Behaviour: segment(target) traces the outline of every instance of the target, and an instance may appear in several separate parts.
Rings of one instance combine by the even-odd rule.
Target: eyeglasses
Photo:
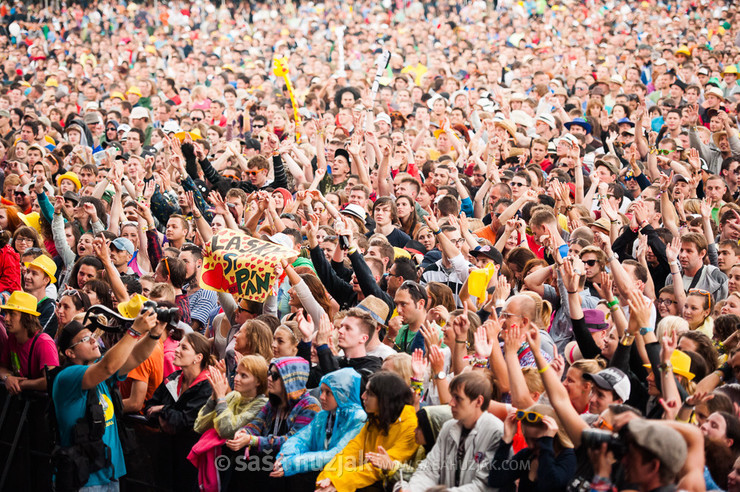
[[[650,153],[661,155],[667,155],[673,152],[674,152],[674,150],[666,149],[653,149]]]
[[[592,266],[597,265],[595,264],[599,261],[596,259],[592,259],[588,260],[582,260],[584,264],[585,264],[592,267]]]
[[[163,260],[162,260],[166,268],[168,276],[168,278],[171,277],[171,273],[167,257],[164,257]]]
[[[280,373],[277,371],[271,371],[269,372],[268,373],[268,377],[269,377],[274,381],[276,381],[280,379]]]
[[[667,298],[661,298],[657,300],[656,301],[656,305],[665,305],[669,306],[673,304],[679,304],[675,301]]]
[[[75,343],[68,347],[68,349],[72,349],[78,345],[89,342],[92,340],[96,340],[94,334],[92,334],[84,337],[79,341]]]
[[[465,239],[463,238],[459,238],[452,241],[455,245],[459,245],[464,243]]]
[[[16,243],[20,242],[21,243],[34,243],[34,239],[33,238],[23,237],[17,237],[15,240]]]
[[[533,411],[518,410],[516,414],[516,419],[519,421],[525,421],[529,423],[537,423],[542,421],[544,417],[543,415]]]
[[[498,315],[499,319],[506,319],[512,317],[521,317],[520,315],[503,311]]]

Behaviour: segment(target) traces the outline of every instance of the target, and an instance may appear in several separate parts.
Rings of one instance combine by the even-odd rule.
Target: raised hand
[[[424,339],[427,350],[432,346],[439,346],[441,342],[437,329],[431,325],[429,321],[426,321],[421,325],[420,330]]]
[[[666,335],[662,337],[661,342],[661,360],[664,364],[670,362],[672,356],[677,346],[678,335],[676,330],[673,330],[670,335]]]
[[[433,374],[437,374],[444,369],[445,360],[444,355],[440,347],[436,345],[430,345],[427,350],[427,354],[428,358],[431,368]]]
[[[418,348],[413,351],[412,357],[412,370],[414,377],[418,380],[422,380],[426,372],[427,367],[428,363],[424,355],[424,351]]]
[[[467,304],[464,304],[464,312],[453,320],[452,325],[457,341],[467,341],[468,337],[468,330],[470,325],[468,317],[468,313]]]
[[[326,313],[322,313],[319,324],[319,328],[316,334],[315,340],[315,344],[317,347],[323,345],[328,345],[331,334],[333,330],[333,326],[331,321]]]
[[[680,250],[681,244],[680,238],[674,237],[670,243],[666,245],[666,258],[669,263],[672,263],[677,261]]]
[[[228,209],[223,199],[220,194],[216,191],[212,191],[208,196],[208,200],[214,207],[214,211],[216,214],[224,216],[228,214]]]
[[[64,200],[63,196],[56,196],[55,199],[54,208],[55,214],[61,214],[63,210],[64,206]]]
[[[300,308],[296,314],[296,319],[301,336],[303,342],[310,342],[314,334],[314,324],[309,313],[304,318],[304,310]]]
[[[488,359],[490,357],[493,347],[494,341],[489,339],[487,331],[484,326],[479,326],[474,333],[474,345],[477,357],[482,358]]]

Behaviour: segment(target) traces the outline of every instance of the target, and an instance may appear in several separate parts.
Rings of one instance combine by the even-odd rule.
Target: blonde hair
[[[410,385],[413,373],[412,366],[412,357],[406,353],[396,353],[398,354],[393,354],[387,357],[384,362],[391,362],[393,372],[400,376],[406,383]]]
[[[540,375],[538,371],[535,367],[523,367],[522,371],[529,393],[535,393],[539,395],[543,394],[545,391],[544,384]]]
[[[662,340],[663,336],[671,336],[674,331],[679,335],[684,332],[689,331],[689,325],[686,320],[678,316],[667,316],[658,323],[655,334],[658,340]]]

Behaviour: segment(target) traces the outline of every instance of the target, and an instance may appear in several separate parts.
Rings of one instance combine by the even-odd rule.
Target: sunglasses
[[[515,182],[510,182],[509,185],[511,187],[522,187],[527,186],[523,183]]]
[[[532,411],[518,410],[516,414],[516,419],[519,421],[525,421],[529,423],[535,423],[542,422],[544,416],[536,412]]]
[[[15,191],[14,194],[16,196],[26,196],[26,193],[22,191]]]
[[[280,373],[277,371],[270,371],[269,373],[268,371],[268,376],[274,381],[276,381],[280,379]]]
[[[708,302],[709,308],[711,308],[712,302],[712,300],[711,293],[705,290],[701,289],[690,289],[688,292],[689,295],[693,294],[697,294],[702,296],[706,296],[708,298]]]
[[[81,295],[80,294],[78,290],[70,288],[66,289],[61,293],[60,298],[66,296],[74,297],[75,296],[82,301]]]
[[[593,266],[597,264],[598,260],[594,259],[589,259],[591,260],[582,260],[584,264],[585,264],[592,267]]]
[[[635,136],[634,135],[628,132],[623,132],[622,131],[621,136],[626,138],[631,137]]]
[[[265,125],[252,125],[253,130],[254,129],[258,129],[257,130],[265,128]]]
[[[249,170],[244,172],[249,176],[257,176],[255,175],[259,174],[260,170]]]
[[[110,127],[105,130],[109,132],[111,131],[115,131],[114,132],[118,130],[114,127]]]
[[[195,117],[191,117],[191,120],[195,122],[198,122],[203,120],[203,118]]]
[[[613,426],[603,419],[598,419],[600,420],[596,422],[595,426],[596,428],[610,431],[614,431],[614,430]]]

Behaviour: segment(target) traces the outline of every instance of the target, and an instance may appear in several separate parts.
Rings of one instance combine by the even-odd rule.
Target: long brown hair
[[[273,358],[272,346],[272,332],[266,323],[255,319],[251,319],[246,321],[243,325],[245,332],[248,348],[248,354],[258,355],[269,361]]]
[[[215,357],[211,353],[211,343],[209,339],[197,332],[191,332],[186,334],[182,339],[185,340],[191,345],[195,353],[203,356],[200,365],[200,369],[202,370],[206,369],[209,365],[214,365],[217,361]]]
[[[412,209],[411,213],[410,213],[408,218],[404,219],[399,216],[398,219],[401,226],[401,230],[411,237],[415,237],[414,236],[418,227],[418,220],[417,215],[415,209],[415,204],[414,200],[410,197],[406,195],[402,195],[397,197],[396,202],[401,199],[404,199],[408,201]]]
[[[331,302],[324,286],[318,278],[312,274],[299,274],[309,288],[313,297],[327,314],[331,318],[333,315]]]

